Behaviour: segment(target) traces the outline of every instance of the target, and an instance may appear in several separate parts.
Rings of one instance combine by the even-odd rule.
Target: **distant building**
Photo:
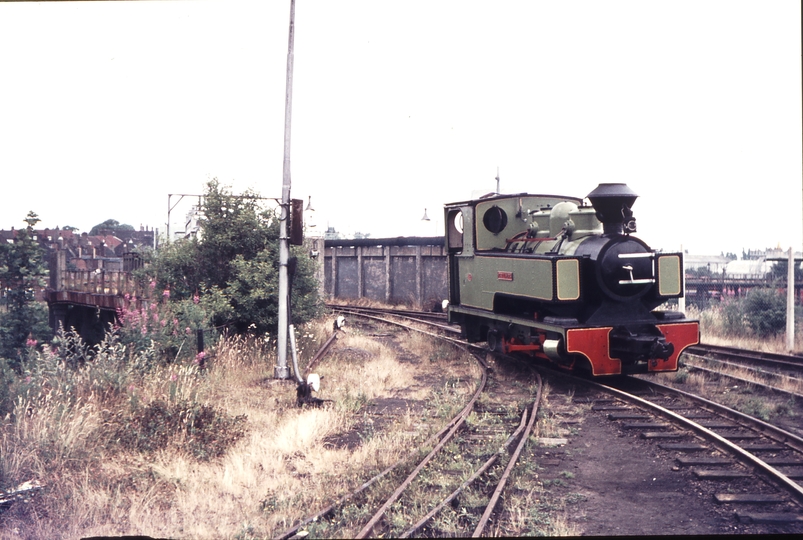
[[[694,255],[684,254],[684,263],[686,270],[696,270],[700,268],[706,268],[713,274],[721,274],[722,272],[733,259],[727,257],[722,255]]]
[[[774,264],[762,259],[755,259],[745,260],[732,260],[727,266],[725,270],[725,276],[730,278],[739,279],[763,279],[771,269]]]
[[[140,231],[132,230],[100,230],[98,235],[78,234],[72,230],[62,229],[38,229],[33,231],[33,237],[47,252],[46,261],[52,252],[62,250],[66,252],[66,261],[68,270],[130,270],[132,256],[126,256],[143,247],[156,249],[158,245],[158,230],[140,226]],[[0,241],[12,244],[20,231],[12,228],[11,230],[0,230]]]
[[[769,248],[761,250],[754,250],[750,249],[745,252],[743,250],[742,259],[747,260],[760,260],[784,258],[788,255],[788,251],[780,248]],[[799,257],[799,254],[795,255]]]
[[[324,236],[325,240],[334,240],[341,239],[342,237],[335,229],[334,227],[327,227],[326,232],[325,230]]]
[[[203,210],[198,205],[193,205],[186,216],[185,226],[183,231],[176,231],[173,235],[174,240],[195,238],[200,240],[202,234],[201,225],[201,221],[203,217]]]

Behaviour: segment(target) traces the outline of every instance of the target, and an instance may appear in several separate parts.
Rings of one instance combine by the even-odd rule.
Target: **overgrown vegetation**
[[[411,411],[370,427],[361,412],[373,399],[391,396],[419,403],[433,399],[442,407],[459,405],[468,385],[461,382],[474,376],[466,359],[444,359],[455,378],[442,385],[418,384],[438,369],[428,359],[434,348],[429,344],[407,343],[403,361],[394,350],[351,330],[319,367],[324,385],[320,396],[334,400],[331,405],[316,409],[296,407],[294,386],[273,379],[273,340],[245,336],[221,337],[209,350],[203,370],[191,359],[169,362],[152,361],[159,353],[156,345],[141,351],[124,343],[118,330],[97,347],[87,347],[74,332],[61,332],[56,347],[29,347],[23,372],[0,371],[8,382],[0,441],[0,491],[33,479],[44,486],[28,503],[19,502],[0,510],[0,529],[18,538],[46,538],[138,534],[160,537],[218,538],[273,537],[296,520],[324,506],[405,455],[439,426],[440,419],[425,419]],[[302,363],[310,358],[332,331],[330,319],[297,328]],[[353,536],[369,508],[354,508],[327,525],[328,535]]]
[[[47,308],[35,299],[35,292],[44,286],[47,269],[43,259],[43,250],[34,238],[33,228],[40,220],[32,210],[25,219],[26,227],[17,231],[17,235],[13,243],[0,243],[0,287],[2,306],[0,313],[0,358],[8,359],[8,365],[15,369],[19,369],[27,348],[37,343],[49,341],[52,335],[48,323]]]
[[[207,374],[196,365],[163,365],[153,362],[154,350],[134,351],[121,342],[119,333],[111,331],[100,345],[90,348],[72,330],[56,335],[54,347],[29,346],[21,372],[10,369],[8,360],[0,362],[3,383],[0,398],[0,492],[32,480],[44,486],[44,493],[31,504],[16,504],[0,511],[3,527],[12,526],[25,538],[73,536],[94,519],[86,515],[86,498],[92,494],[104,494],[109,500],[130,505],[140,494],[129,486],[130,472],[138,473],[143,470],[135,465],[125,475],[108,471],[165,453],[201,462],[220,457],[246,434],[246,417],[232,414],[208,401]],[[109,512],[102,505],[91,512]]]
[[[205,310],[211,314],[213,325],[238,333],[250,332],[259,335],[269,332],[275,334],[278,323],[279,218],[272,209],[264,209],[260,203],[262,197],[251,190],[237,196],[213,179],[207,185],[204,198],[200,237],[172,242],[157,252],[149,251],[144,252],[147,264],[139,273],[144,283],[154,283],[158,291],[166,291],[172,301],[197,299]],[[303,324],[321,313],[321,307],[312,259],[293,246],[290,264],[292,276],[291,312],[294,324]]]
[[[703,339],[708,341],[713,340],[733,341],[736,346],[740,341],[759,340],[763,343],[770,343],[783,335],[786,329],[786,298],[785,291],[772,288],[752,288],[744,298],[726,298],[704,310],[699,310],[693,307],[687,308],[687,314],[700,320]],[[795,308],[796,321],[801,317],[800,306]]]
[[[147,294],[138,298],[130,297],[100,344],[90,346],[72,329],[62,329],[54,336],[48,325],[47,308],[34,294],[44,286],[47,273],[43,250],[32,234],[38,218],[32,211],[13,242],[0,244],[0,283],[4,292],[0,321],[0,494],[29,480],[44,486],[30,504],[0,505],[0,529],[20,538],[77,537],[97,531],[104,534],[132,531],[168,531],[168,536],[217,537],[220,530],[233,531],[242,528],[236,511],[197,526],[193,522],[194,508],[177,510],[181,524],[174,523],[175,513],[162,514],[154,524],[152,512],[181,506],[168,501],[192,482],[190,506],[197,507],[196,492],[205,492],[211,510],[226,489],[216,485],[210,493],[202,487],[223,468],[243,466],[242,457],[226,462],[235,446],[245,444],[256,460],[248,476],[270,468],[275,453],[264,454],[253,447],[264,445],[262,433],[277,435],[270,444],[300,440],[310,442],[344,426],[345,411],[309,411],[321,419],[322,433],[313,440],[277,423],[285,411],[295,411],[294,391],[280,387],[267,408],[265,394],[271,391],[274,340],[277,325],[279,219],[272,210],[263,209],[255,192],[236,195],[213,180],[207,185],[200,238],[169,243],[158,251],[143,250],[144,266],[135,273]],[[322,311],[313,266],[308,256],[291,258],[292,318],[298,329]],[[326,337],[318,331],[298,336],[299,346],[317,347]],[[109,219],[95,228],[97,232],[129,229]],[[255,500],[246,504],[253,515],[261,516]],[[244,444],[255,424],[260,436]],[[207,350],[200,350],[198,331],[202,331]],[[178,474],[175,467],[193,469]]]

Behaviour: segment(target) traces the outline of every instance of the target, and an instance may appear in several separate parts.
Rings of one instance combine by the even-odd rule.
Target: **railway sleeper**
[[[742,513],[736,512],[735,514],[739,522],[744,523],[767,524],[779,524],[803,522],[803,515],[796,513],[789,512],[769,513]]]

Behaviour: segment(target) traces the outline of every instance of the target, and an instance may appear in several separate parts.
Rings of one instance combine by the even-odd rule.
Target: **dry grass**
[[[571,519],[565,501],[561,501],[556,504],[552,502],[555,498],[541,484],[529,490],[511,494],[506,499],[506,520],[498,525],[497,529],[493,532],[493,536],[517,536],[534,533],[539,536],[555,537],[580,536],[584,530],[576,524],[577,516]]]
[[[760,387],[768,383],[768,377],[749,369],[736,366],[717,365],[705,366],[715,372],[712,374],[682,367],[677,373],[656,374],[650,377],[687,392],[698,395],[769,422],[779,417],[796,415],[793,397],[762,393]],[[770,378],[772,386],[791,392],[800,394],[803,387],[801,381],[785,377],[777,378]]]
[[[783,333],[774,336],[759,338],[746,326],[734,329],[727,322],[721,309],[715,306],[702,311],[692,306],[688,306],[685,314],[690,318],[698,319],[700,321],[701,341],[707,344],[742,348],[744,349],[785,354],[789,352],[786,345],[786,339]],[[797,327],[795,334],[795,344],[792,352],[803,353],[803,332]]]
[[[295,383],[273,380],[274,357],[269,343],[230,338],[217,344],[205,371],[194,365],[157,367],[141,373],[131,369],[113,383],[97,381],[101,374],[87,371],[76,378],[65,371],[41,387],[41,392],[23,396],[3,426],[0,454],[3,488],[34,478],[46,486],[30,503],[17,503],[1,515],[0,538],[71,538],[100,535],[142,535],[193,538],[251,538],[276,535],[297,520],[321,508],[413,449],[437,425],[429,426],[409,410],[349,447],[331,443],[368,419],[355,414],[372,399],[395,396],[446,404],[444,388],[422,378],[433,372],[432,366],[409,361],[412,356],[428,364],[442,353],[427,340],[407,339],[395,351],[353,330],[341,337],[317,371],[324,377],[319,397],[335,400],[320,409],[296,408]],[[158,403],[181,412],[184,423],[200,407],[214,408],[220,418],[231,422],[214,433],[226,446],[223,452],[201,458],[188,449],[194,435],[182,428],[172,432],[163,444],[153,448],[123,443],[148,409]],[[298,330],[303,366],[329,334],[330,320]],[[447,383],[451,401],[456,401],[473,387],[469,360],[457,360],[458,380]],[[234,421],[243,414],[248,420]]]

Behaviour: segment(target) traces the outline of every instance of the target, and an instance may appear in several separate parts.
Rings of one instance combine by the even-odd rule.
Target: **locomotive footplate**
[[[579,354],[588,359],[594,376],[641,372],[677,371],[679,356],[685,348],[699,342],[699,327],[697,321],[689,322],[649,325],[652,329],[645,333],[638,332],[639,327],[624,329],[620,327],[580,328],[571,328],[566,330],[566,352],[573,354]]]

